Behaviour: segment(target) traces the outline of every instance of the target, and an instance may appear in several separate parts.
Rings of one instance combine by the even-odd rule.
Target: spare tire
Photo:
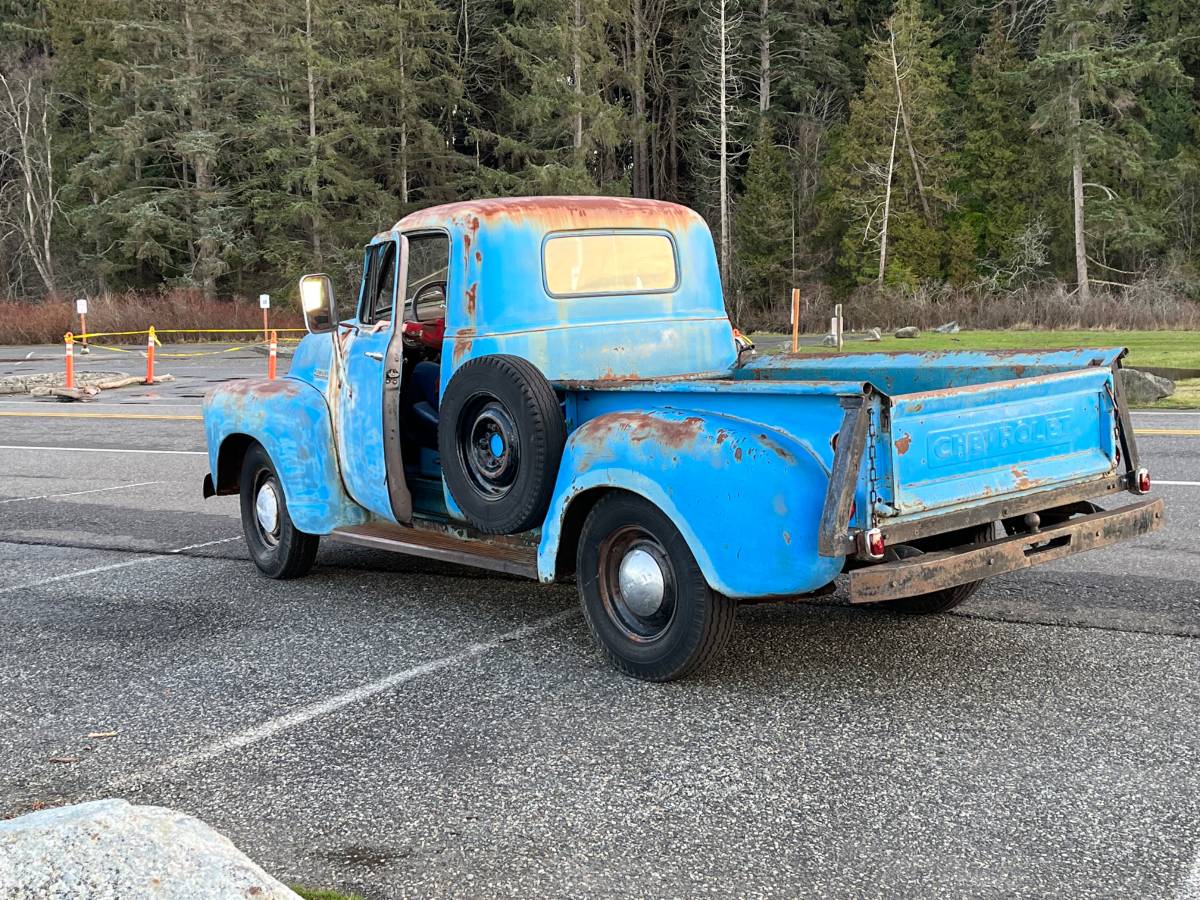
[[[550,502],[566,438],[566,429],[558,397],[542,373],[527,360],[508,355],[489,355],[468,360],[453,374],[440,403],[438,440],[443,474],[451,496],[470,523],[485,533],[508,534],[521,532],[542,524]]]

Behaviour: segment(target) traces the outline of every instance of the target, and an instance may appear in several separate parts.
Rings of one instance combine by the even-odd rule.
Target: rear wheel
[[[639,496],[613,493],[597,502],[584,523],[577,553],[577,578],[583,610],[593,637],[613,665],[623,673],[646,681],[665,682],[688,676],[716,657],[730,638],[736,609],[736,602],[710,589],[680,531],[658,508]]]
[[[245,538],[252,559],[263,574],[275,579],[288,579],[303,576],[309,572],[314,562],[320,537],[299,531],[291,520],[282,488],[270,457],[261,445],[256,444],[249,448],[243,463],[240,485],[240,509]]]
[[[873,605],[896,612],[915,615],[945,612],[957,606],[975,594],[983,582],[975,581],[953,587],[914,596],[884,601]],[[994,522],[983,525],[912,541],[910,545],[923,553],[932,553],[962,546],[987,542],[995,539],[996,535]]]

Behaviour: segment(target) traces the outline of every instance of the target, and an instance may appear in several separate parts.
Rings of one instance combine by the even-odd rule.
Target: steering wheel
[[[446,282],[432,282],[422,287],[413,299],[411,306],[411,313],[414,319],[404,321],[402,329],[402,338],[409,347],[425,347],[440,349],[445,329]],[[428,314],[434,311],[440,313],[435,317]],[[426,311],[421,310],[424,305]]]

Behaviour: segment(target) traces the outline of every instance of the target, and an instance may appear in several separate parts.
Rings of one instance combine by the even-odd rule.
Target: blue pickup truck
[[[1162,501],[1143,498],[1104,511],[1095,500],[1149,492],[1117,375],[1123,351],[880,353],[755,357],[726,316],[712,238],[703,218],[683,206],[645,200],[582,197],[485,200],[431,208],[406,217],[365,247],[361,284],[354,306],[339,311],[328,276],[306,276],[299,287],[308,330],[282,380],[226,382],[206,397],[204,416],[210,459],[204,494],[239,494],[246,540],[255,564],[270,578],[297,578],[312,568],[319,536],[551,582],[575,578],[591,634],[616,669],[635,677],[663,682],[694,672],[725,645],[741,601],[820,596],[845,574],[850,600],[916,614],[943,611],[965,600],[984,579],[1145,534],[1162,526]]]

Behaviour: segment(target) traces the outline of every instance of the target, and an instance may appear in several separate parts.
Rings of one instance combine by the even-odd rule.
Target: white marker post
[[[259,305],[263,312],[263,338],[264,342],[269,342],[269,320],[270,298],[269,294],[264,293],[259,295]]]
[[[76,310],[80,320],[80,332],[82,344],[81,352],[85,354],[91,353],[87,341],[86,315],[88,310],[88,302],[86,298],[80,298],[76,300]]]

